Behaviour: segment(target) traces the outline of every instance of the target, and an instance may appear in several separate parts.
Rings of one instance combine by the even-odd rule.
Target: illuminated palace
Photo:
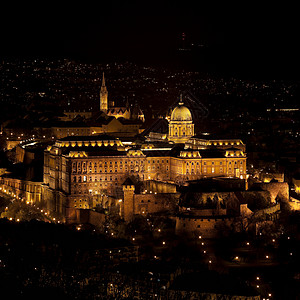
[[[200,139],[194,136],[194,126],[191,112],[184,104],[181,98],[179,104],[174,108],[169,121],[169,133],[166,139],[153,141],[149,138],[144,141],[138,140],[129,142],[124,139],[110,136],[105,134],[86,136],[70,136],[57,140],[55,144],[47,149],[44,154],[44,194],[47,199],[48,209],[65,214],[65,207],[88,209],[94,206],[94,199],[104,194],[122,201],[124,187],[123,183],[130,177],[142,181],[155,180],[178,184],[183,184],[187,181],[216,176],[246,178],[246,161],[245,146],[240,139],[218,140]]]

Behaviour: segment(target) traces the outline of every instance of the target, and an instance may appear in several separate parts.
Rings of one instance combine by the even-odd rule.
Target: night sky
[[[23,57],[27,56],[62,57],[78,59],[88,62],[101,62],[126,60],[160,64],[164,63],[172,65],[178,58],[178,48],[181,42],[181,33],[185,33],[187,46],[193,45],[190,53],[184,53],[190,66],[200,70],[257,75],[277,75],[284,77],[299,77],[299,21],[297,5],[291,6],[282,1],[263,6],[252,1],[242,1],[242,5],[222,4],[212,1],[115,1],[72,2],[64,5],[50,1],[41,1],[39,5],[22,4],[11,2],[1,7],[1,55],[7,57]]]

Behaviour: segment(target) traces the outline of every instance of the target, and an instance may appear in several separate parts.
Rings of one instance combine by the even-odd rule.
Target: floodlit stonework
[[[85,136],[70,136],[59,139],[44,152],[44,195],[48,202],[48,206],[57,211],[64,212],[68,209],[92,209],[105,196],[109,197],[111,205],[116,205],[120,199],[124,201],[121,206],[121,216],[128,220],[135,214],[144,214],[173,209],[176,202],[173,198],[173,204],[162,200],[167,195],[159,196],[160,191],[148,199],[142,192],[130,189],[130,198],[128,194],[128,189],[124,183],[128,177],[133,178],[147,186],[147,182],[155,180],[175,185],[184,185],[187,181],[219,176],[246,179],[246,159],[245,146],[241,140],[210,140],[198,139],[194,134],[194,125],[191,111],[182,103],[184,99],[180,98],[180,102],[173,110],[169,124],[169,134],[167,139],[152,141],[147,138],[143,141],[133,138],[129,141],[105,134],[96,134]]]

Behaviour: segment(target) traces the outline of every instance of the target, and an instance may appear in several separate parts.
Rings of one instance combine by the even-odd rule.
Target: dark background
[[[298,78],[299,58],[299,19],[296,4],[291,5],[283,1],[261,5],[251,1],[242,1],[235,3],[228,1],[217,2],[213,1],[120,1],[85,1],[69,3],[63,2],[42,1],[38,4],[11,1],[7,4],[1,4],[1,48],[0,53],[2,57],[54,57],[78,59],[84,62],[106,62],[127,60],[150,64],[175,66],[180,59],[188,67],[205,71],[256,77],[267,77]],[[181,37],[183,32],[186,36],[185,45],[190,51],[177,51],[182,45]]]

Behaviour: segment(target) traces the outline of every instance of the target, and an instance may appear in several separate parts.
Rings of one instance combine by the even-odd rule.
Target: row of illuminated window
[[[175,131],[174,136],[177,137],[179,136],[177,131]],[[186,134],[185,130],[184,132],[183,130],[181,136],[185,136]],[[191,130],[187,133],[192,134],[192,130]]]
[[[211,167],[211,173],[215,173],[215,168],[213,167]],[[219,169],[219,173],[223,173],[223,167],[220,167]],[[205,166],[203,169],[203,173],[207,173],[207,169]]]
[[[111,168],[107,169],[108,168],[101,169],[103,168],[96,170],[94,168],[94,172],[92,172],[92,170],[91,169],[88,173],[114,173],[112,172],[118,173],[116,172],[121,172],[123,171],[123,167],[121,166],[118,168],[113,168],[115,169]],[[76,170],[78,171],[76,172],[75,168],[74,170],[73,168],[73,173],[77,173],[81,173],[81,170]],[[125,166],[124,169],[125,172],[129,171],[128,170],[128,166]],[[82,173],[87,173],[85,169],[84,171],[83,169]],[[130,166],[131,169],[133,169],[133,166]]]
[[[190,175],[196,174],[200,174],[200,170],[198,169],[194,170],[196,169],[187,170],[189,169],[186,170],[186,175],[192,174]],[[207,169],[207,167],[204,167],[203,169],[203,173],[207,173],[209,169],[210,173],[215,173],[216,169],[214,167]],[[219,173],[223,173],[224,171],[222,167],[219,168]]]
[[[222,145],[220,146],[225,145],[225,146],[228,145],[240,145],[241,143],[240,141],[228,142],[221,141],[217,142],[212,142],[212,141],[207,144],[209,145],[216,145],[214,146],[218,145]]]
[[[166,166],[162,165],[153,165],[151,166],[153,167],[149,166],[145,169],[149,171],[160,170],[164,170],[168,171],[169,170],[169,166],[167,164]],[[98,173],[116,173],[123,172],[123,167],[119,167],[119,168],[112,169],[114,168],[106,169],[108,168],[100,169]],[[140,167],[136,166],[135,168],[132,164],[132,166],[125,166],[124,169],[125,172],[129,171],[141,171],[141,172],[145,171],[144,166]],[[76,173],[75,169],[74,171],[73,169],[73,173]],[[83,176],[83,178],[86,178],[88,176]],[[85,173],[87,172],[83,172],[81,173]],[[80,172],[79,170],[78,172]],[[91,171],[90,173],[92,173]],[[97,181],[96,179],[95,181]]]
[[[94,176],[94,178],[91,176],[73,176],[73,181],[74,183],[79,182],[77,183],[86,182],[108,181],[113,181],[113,180],[117,181],[118,179],[118,177],[116,176],[98,176],[100,177]]]
[[[95,162],[94,163],[90,162],[89,163],[85,162],[73,162],[73,168],[79,167],[86,168],[87,165],[90,169],[94,164],[94,168],[96,168],[98,164],[100,168],[103,165],[117,165],[119,162],[119,166],[123,164],[123,161],[125,165],[126,164],[130,163],[131,164],[142,164],[145,162],[142,160],[137,160],[128,162],[128,160],[124,160],[117,161],[119,160],[110,161],[106,161],[100,161],[99,163]],[[168,159],[164,160],[165,159],[156,159],[158,160],[152,159],[152,163],[168,163],[169,161]],[[151,163],[151,159],[149,159],[147,161],[149,165]]]
[[[186,165],[187,166],[191,165],[192,166],[196,165],[199,166],[199,162],[187,162]],[[211,161],[210,164],[212,165],[216,165],[219,163],[217,162]],[[204,166],[209,164],[209,162],[205,161],[203,161],[203,164]],[[221,161],[220,160],[219,165],[223,165],[223,162]],[[234,164],[236,165],[239,163],[236,161],[234,161]],[[232,161],[229,161],[228,164],[231,165],[232,163]],[[240,165],[244,164],[243,163],[243,161],[240,161]]]
[[[110,167],[110,171],[108,172],[112,172],[112,168],[115,167],[115,172],[117,172],[118,167],[121,171],[123,167],[123,162],[119,160],[119,165],[117,160],[113,163],[112,161],[105,161],[102,163],[101,161],[98,165],[96,161],[93,166],[91,162],[88,165],[88,169],[89,173],[95,172],[93,173],[102,172],[107,172],[107,168]],[[75,161],[72,166],[72,169],[73,173],[80,172],[86,173],[87,171],[86,162],[81,163],[81,162],[76,163]],[[127,165],[133,166],[134,165],[143,165],[144,161],[142,160],[130,161],[129,164],[127,160],[124,161],[125,167],[125,171],[127,171]],[[163,160],[165,159],[160,160],[156,160],[152,159],[154,160],[148,160],[147,163],[149,164],[153,163],[154,164],[163,164],[167,163],[168,165],[169,160]]]
[[[41,186],[39,185],[29,184],[25,184],[22,182],[17,181],[13,179],[6,179],[8,180],[4,180],[4,184],[8,186],[13,187],[17,189],[25,191],[30,192],[40,193],[41,191]]]

